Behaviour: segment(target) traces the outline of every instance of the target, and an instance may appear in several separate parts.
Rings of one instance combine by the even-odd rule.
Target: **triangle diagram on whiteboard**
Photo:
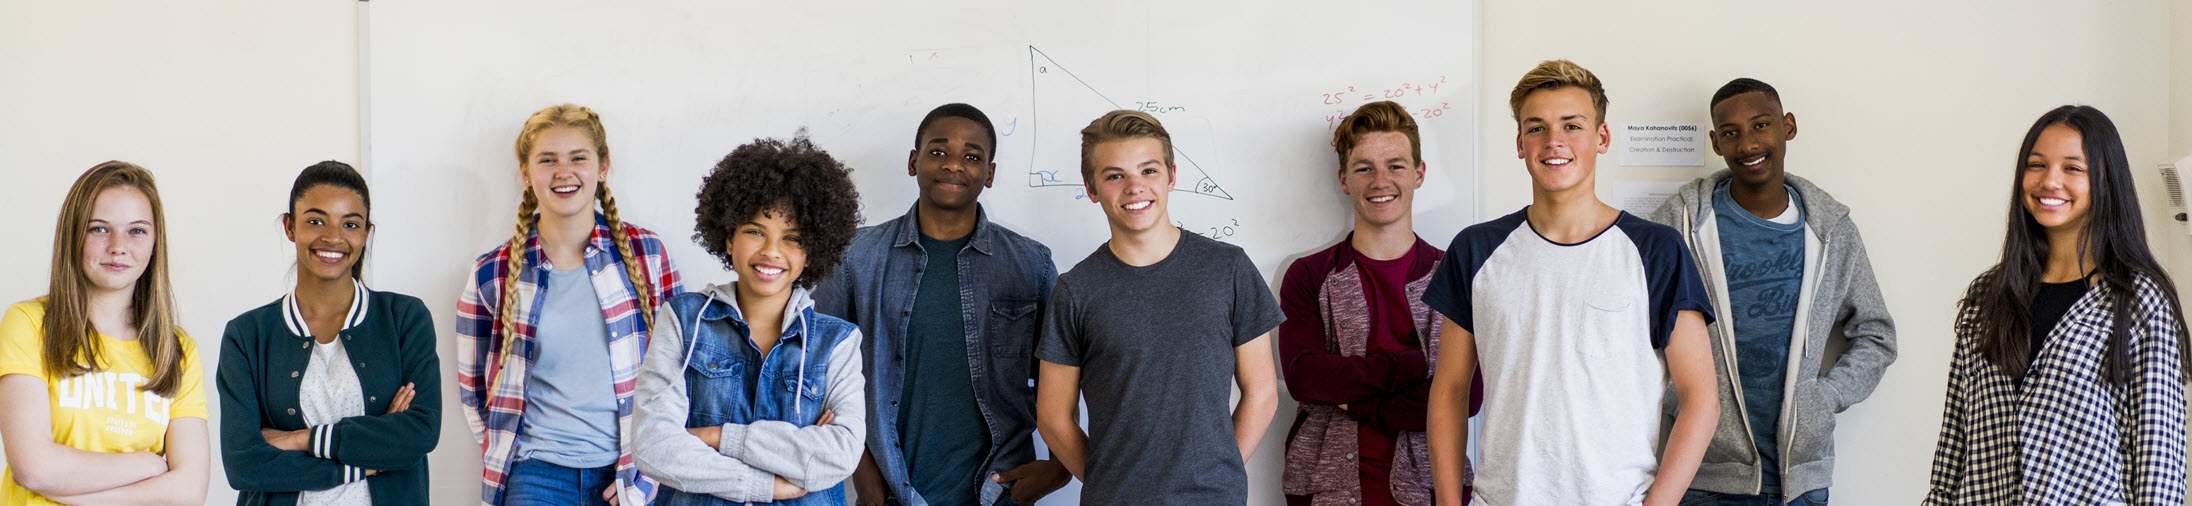
[[[1107,112],[1125,108],[1033,46],[1029,46],[1031,81],[1031,133],[1033,151],[1028,172],[1029,185],[1033,187],[1058,186],[1080,187],[1083,183],[1080,173],[1080,132],[1089,122]],[[1227,200],[1234,199],[1187,153],[1175,144],[1173,148],[1177,174],[1176,190],[1205,195]]]

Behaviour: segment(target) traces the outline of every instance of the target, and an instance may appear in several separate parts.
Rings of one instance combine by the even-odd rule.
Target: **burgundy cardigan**
[[[1332,247],[1292,263],[1282,282],[1281,299],[1287,318],[1279,329],[1282,370],[1291,394],[1300,404],[1294,427],[1290,431],[1282,486],[1286,494],[1311,496],[1314,504],[1346,505],[1362,496],[1359,469],[1353,459],[1358,450],[1357,432],[1365,423],[1395,434],[1390,482],[1393,498],[1402,505],[1431,505],[1432,482],[1425,430],[1430,377],[1435,368],[1440,316],[1420,301],[1443,252],[1418,238],[1412,251],[1416,259],[1409,272],[1405,293],[1423,343],[1421,348],[1395,353],[1365,354],[1371,315],[1348,237]],[[1481,378],[1472,393],[1470,412],[1472,416],[1481,408]]]

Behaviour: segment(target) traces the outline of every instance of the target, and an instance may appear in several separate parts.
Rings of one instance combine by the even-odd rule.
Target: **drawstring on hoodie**
[[[707,290],[708,301],[695,311],[687,328],[687,345],[680,367],[690,367],[692,354],[696,348],[698,339],[699,321],[702,312],[715,301],[714,290]],[[794,420],[807,420],[804,415],[802,399],[804,391],[805,372],[807,363],[807,350],[803,340],[802,349],[799,353],[798,374],[792,400],[794,405]],[[799,318],[801,326],[801,336],[804,341],[811,335],[811,324],[802,312]]]
[[[810,333],[809,323],[802,313],[800,318],[801,328],[802,349],[799,355],[799,371],[793,398],[795,413],[794,420],[807,421],[803,413],[804,380],[808,354],[806,346],[809,342]]]
[[[699,320],[706,307],[716,300],[713,294],[713,290],[706,290],[708,298],[705,303],[693,312],[691,323],[687,325],[688,336],[686,337],[687,345],[681,364],[681,368],[690,367],[690,360],[693,352],[697,346],[699,325]]]

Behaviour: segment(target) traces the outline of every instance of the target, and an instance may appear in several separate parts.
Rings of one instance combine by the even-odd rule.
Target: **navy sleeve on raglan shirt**
[[[1522,210],[1509,215],[1465,228],[1454,237],[1436,269],[1422,299],[1427,306],[1453,321],[1461,328],[1472,333],[1476,331],[1473,324],[1473,282],[1475,274],[1481,269],[1492,253],[1527,218]]]
[[[1624,212],[1616,222],[1636,245],[1646,272],[1651,322],[1651,342],[1654,349],[1664,349],[1668,344],[1680,311],[1697,311],[1708,325],[1715,320],[1698,271],[1679,232],[1668,226],[1652,222]]]
[[[1457,235],[1445,254],[1426,289],[1422,300],[1427,306],[1455,323],[1464,330],[1474,332],[1471,310],[1472,301],[1469,285],[1474,270],[1470,259],[1464,257],[1464,235]]]

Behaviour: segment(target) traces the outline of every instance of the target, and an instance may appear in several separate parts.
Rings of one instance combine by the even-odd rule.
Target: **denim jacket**
[[[816,313],[805,290],[795,288],[785,309],[781,339],[764,356],[748,336],[749,327],[730,285],[716,285],[703,292],[680,294],[662,305],[638,382],[635,460],[640,470],[663,485],[655,504],[672,506],[753,503],[800,505],[844,505],[844,482],[861,456],[864,415],[861,402],[864,381],[856,368],[861,333],[848,322]],[[810,492],[801,498],[771,503],[771,489],[777,476]],[[721,427],[719,445],[710,448],[686,428]],[[814,424],[825,410],[836,413],[831,425]]]
[[[967,353],[975,398],[990,435],[982,472],[969,478],[981,480],[981,504],[1010,503],[1004,487],[987,476],[1033,461],[1035,423],[1034,360],[1031,351],[1038,336],[1040,318],[1058,273],[1048,247],[989,221],[979,207],[972,238],[958,256],[961,313],[968,332]],[[816,310],[857,323],[868,337],[862,364],[871,384],[867,401],[870,415],[866,444],[890,489],[889,504],[927,505],[912,488],[899,436],[897,403],[906,382],[905,335],[927,257],[919,243],[919,228],[913,209],[897,219],[861,229],[846,252],[840,271],[816,288]]]

